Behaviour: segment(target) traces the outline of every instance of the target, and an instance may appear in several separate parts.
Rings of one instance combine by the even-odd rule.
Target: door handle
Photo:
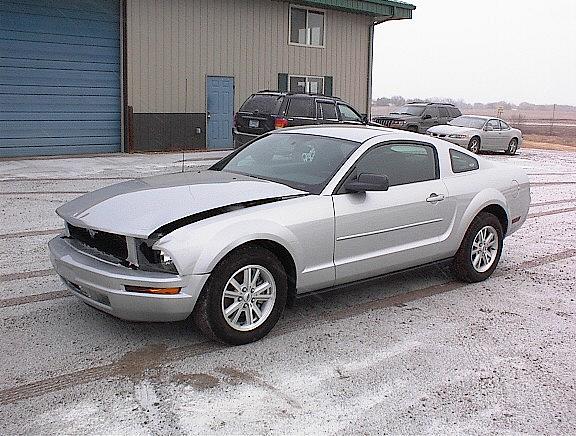
[[[439,194],[433,193],[425,200],[430,203],[435,203],[444,200],[445,196],[443,194]]]

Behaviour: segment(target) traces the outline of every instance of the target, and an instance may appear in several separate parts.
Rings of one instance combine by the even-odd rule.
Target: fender
[[[271,220],[250,218],[248,219],[232,219],[224,223],[218,219],[212,222],[200,222],[180,227],[154,244],[154,248],[163,250],[177,262],[176,266],[182,275],[208,274],[230,251],[248,242],[258,240],[267,240],[275,242],[283,246],[292,255],[298,275],[302,270],[303,249],[294,234],[287,228]],[[194,234],[194,238],[189,237]]]
[[[474,219],[482,209],[492,205],[498,205],[502,207],[506,214],[509,224],[511,221],[508,204],[503,194],[498,190],[494,188],[488,188],[477,193],[464,212],[461,219],[457,230],[456,237],[458,243],[458,247],[460,246],[467,230]]]

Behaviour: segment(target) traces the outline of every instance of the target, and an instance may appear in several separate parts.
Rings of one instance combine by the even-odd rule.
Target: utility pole
[[[553,110],[552,119],[551,121],[549,135],[552,136],[554,123],[555,119],[556,104],[553,105]]]

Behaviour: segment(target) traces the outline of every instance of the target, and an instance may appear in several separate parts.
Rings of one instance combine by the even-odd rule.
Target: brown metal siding
[[[166,113],[205,112],[205,75],[231,76],[235,78],[235,110],[253,92],[263,89],[277,89],[278,73],[330,76],[334,77],[334,94],[348,101],[362,111],[366,111],[368,70],[368,47],[370,16],[331,10],[326,10],[326,48],[299,47],[288,44],[289,3],[269,0],[127,0],[128,92],[129,105],[133,106],[135,113]]]

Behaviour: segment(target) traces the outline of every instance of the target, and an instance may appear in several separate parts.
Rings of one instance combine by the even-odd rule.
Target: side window
[[[445,107],[439,107],[439,113],[440,117],[448,118],[449,117],[449,113],[447,108]]]
[[[287,116],[291,117],[304,118],[316,118],[314,103],[314,98],[291,98],[289,104],[287,112]]]
[[[438,118],[439,116],[439,112],[437,107],[433,106],[428,106],[423,113],[423,117],[425,115],[429,115],[433,118]]]
[[[490,119],[487,124],[488,126],[492,126],[493,130],[500,130],[500,125],[499,121],[495,119]]]
[[[336,109],[336,105],[333,103],[325,101],[318,101],[318,117],[327,120],[338,120]]]
[[[452,171],[455,173],[467,172],[468,171],[477,170],[479,167],[478,161],[473,157],[459,151],[451,149],[449,151],[451,162]]]
[[[389,178],[390,186],[394,186],[425,181],[437,179],[439,174],[435,149],[431,145],[415,144],[399,144],[380,146],[373,149],[363,156],[356,164],[356,174],[369,173],[385,175]]]
[[[501,120],[500,121],[501,129],[504,130],[509,130],[510,128],[510,126],[505,122]]]
[[[344,121],[356,121],[361,122],[361,118],[359,114],[357,114],[355,110],[354,110],[350,107],[344,104],[338,104],[338,106],[341,116],[341,120]]]

